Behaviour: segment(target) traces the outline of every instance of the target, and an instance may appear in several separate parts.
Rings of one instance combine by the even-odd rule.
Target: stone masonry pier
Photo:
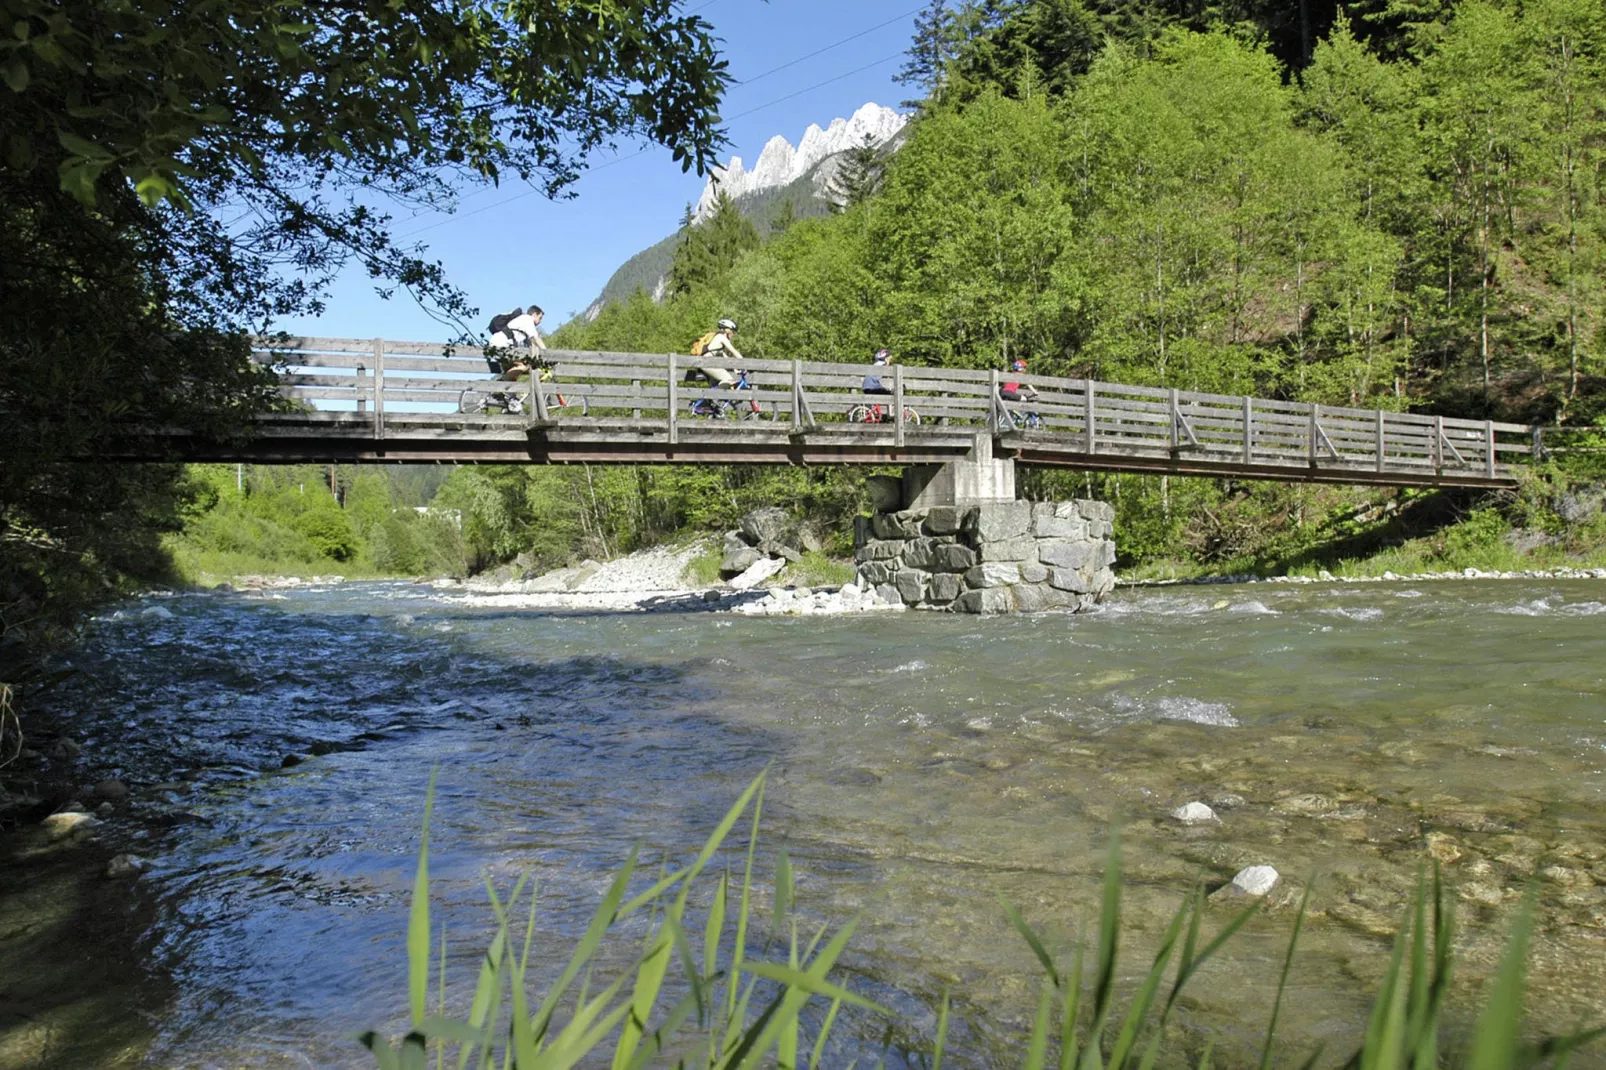
[[[913,607],[972,613],[1031,612],[1054,609],[1083,610],[1102,600],[1114,585],[1113,506],[1093,499],[1061,502],[997,501],[900,509],[856,518],[855,535],[857,572],[860,585],[891,601]]]

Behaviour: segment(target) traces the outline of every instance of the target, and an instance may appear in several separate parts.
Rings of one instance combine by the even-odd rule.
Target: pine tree
[[[755,227],[724,192],[717,195],[712,216],[703,223],[687,227],[675,252],[668,278],[670,293],[679,295],[715,284],[724,278],[742,254],[759,246],[761,239]]]
[[[928,0],[925,9],[916,16],[914,33],[904,66],[893,79],[900,84],[914,86],[920,93],[922,99],[902,102],[902,107],[922,107],[925,102],[935,98],[943,83],[947,67],[954,54],[954,15],[948,8],[946,0]]]
[[[793,198],[788,197],[783,202],[775,217],[770,221],[769,229],[771,236],[779,236],[786,233],[796,220],[795,202]]]
[[[833,213],[841,213],[864,202],[878,190],[886,165],[872,136],[866,133],[862,142],[844,152],[839,166],[827,185],[827,196]]]

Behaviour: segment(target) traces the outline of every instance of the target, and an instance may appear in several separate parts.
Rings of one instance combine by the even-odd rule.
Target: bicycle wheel
[[[849,409],[846,416],[847,421],[851,423],[867,423],[878,422],[873,419],[873,410],[869,405],[861,404]]]
[[[462,414],[479,415],[484,413],[488,403],[489,395],[478,389],[471,387],[461,392],[458,402],[458,412]]]
[[[902,418],[904,423],[917,426],[921,423],[921,419],[918,413],[912,408],[905,407],[902,412]]]

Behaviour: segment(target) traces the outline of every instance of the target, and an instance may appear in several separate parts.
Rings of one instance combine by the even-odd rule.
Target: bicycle
[[[458,399],[458,413],[473,415],[522,415],[526,412],[527,395],[509,390],[497,384],[512,381],[503,379],[486,384],[474,384],[463,390]],[[570,407],[577,404],[582,408],[582,415],[588,415],[588,402],[584,395],[573,398],[565,397],[562,393],[554,392],[542,395],[548,409]],[[538,378],[541,383],[551,379],[551,368],[542,368]]]
[[[847,414],[847,420],[851,423],[876,424],[891,422],[890,412],[881,404],[862,404],[851,407]],[[919,414],[912,408],[905,406],[902,411],[902,419],[905,424],[918,426],[921,421]]]
[[[1043,418],[1035,411],[1020,412],[1015,410],[1007,410],[1013,428],[1018,431],[1027,430],[1041,430],[1046,426]]]
[[[710,395],[694,399],[689,406],[689,414],[699,418],[718,419],[760,420],[769,418],[757,401],[739,401],[733,398]],[[745,369],[739,369],[736,374],[737,380],[726,389],[733,391],[757,389],[749,380]]]

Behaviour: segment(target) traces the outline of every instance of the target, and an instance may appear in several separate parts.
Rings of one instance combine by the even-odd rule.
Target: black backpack
[[[489,326],[489,333],[493,335],[504,330],[511,321],[523,314],[523,308],[515,308],[512,312],[495,315],[491,320]]]

